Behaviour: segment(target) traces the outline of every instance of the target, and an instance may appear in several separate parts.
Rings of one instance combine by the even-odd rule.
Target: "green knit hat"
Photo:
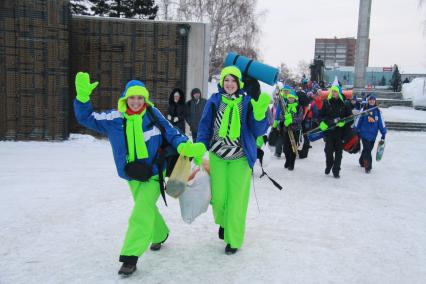
[[[241,90],[244,86],[244,84],[242,81],[242,75],[240,70],[235,66],[229,66],[224,68],[223,68],[220,75],[220,87],[224,88],[224,80],[227,75],[232,75],[236,77],[238,79],[239,83],[239,87]]]
[[[126,112],[127,108],[127,103],[126,101],[128,97],[133,96],[141,96],[145,98],[145,102],[148,106],[152,106],[154,105],[149,99],[149,93],[147,89],[143,83],[137,80],[132,80],[126,84],[126,86],[125,90],[118,101],[118,111],[122,112],[122,113]]]
[[[339,86],[333,86],[329,89],[328,100],[329,100],[333,97],[332,92],[332,91],[336,91],[339,95],[339,97],[343,102],[344,100],[341,93],[340,92],[339,88],[337,87]]]

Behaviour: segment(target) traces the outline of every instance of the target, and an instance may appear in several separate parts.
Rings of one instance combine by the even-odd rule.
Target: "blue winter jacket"
[[[80,124],[90,129],[107,136],[111,145],[118,175],[123,179],[130,180],[130,178],[125,174],[124,169],[127,159],[127,150],[125,138],[125,131],[123,125],[123,114],[115,110],[99,113],[93,112],[92,106],[90,102],[85,103],[75,100],[74,103],[75,116]],[[157,152],[162,143],[163,138],[159,129],[154,126],[146,110],[142,120],[142,126],[144,137],[148,152],[148,157],[139,161],[153,166],[153,175],[159,174],[154,160]],[[159,124],[164,127],[167,141],[175,148],[182,142],[186,142],[188,138],[175,129],[163,116],[157,108],[152,107],[152,111],[155,115]]]
[[[260,121],[256,121],[254,118],[251,103],[251,97],[240,91],[240,95],[244,95],[242,102],[243,105],[241,119],[241,141],[243,149],[248,161],[250,167],[252,169],[257,158],[256,138],[265,134],[268,127],[268,121],[266,117]],[[213,94],[208,100],[204,109],[199,125],[197,137],[197,142],[201,142],[205,144],[206,148],[209,149],[211,140],[213,136],[214,126],[214,122],[216,115],[216,111],[218,110],[222,94],[225,92],[221,87],[218,93]]]
[[[384,139],[387,131],[384,120],[382,118],[381,111],[377,108],[370,111],[366,115],[362,115],[355,123],[356,128],[361,138],[370,141],[375,141],[379,129],[382,135],[382,139]]]

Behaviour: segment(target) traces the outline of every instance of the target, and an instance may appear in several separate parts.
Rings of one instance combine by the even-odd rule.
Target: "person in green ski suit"
[[[268,126],[266,114],[270,99],[267,94],[262,93],[256,101],[244,92],[241,71],[235,66],[224,67],[220,75],[219,92],[212,95],[206,104],[199,124],[197,142],[202,142],[209,149],[210,171],[210,176],[212,195],[211,201],[215,223],[219,226],[219,238],[226,242],[225,254],[234,254],[243,244],[245,229],[245,222],[250,190],[250,181],[253,166],[257,157],[256,138],[265,134]]]
[[[93,112],[89,97],[99,82],[90,83],[89,73],[79,72],[75,77],[76,97],[74,104],[75,116],[81,125],[107,136],[112,147],[115,164],[119,176],[128,182],[134,202],[134,207],[128,222],[128,228],[120,255],[120,260],[123,264],[118,273],[124,276],[132,274],[136,269],[137,260],[147,249],[151,245],[151,250],[159,250],[163,242],[168,238],[169,230],[156,205],[160,194],[159,171],[164,171],[164,167],[159,169],[156,162],[158,152],[164,139],[181,154],[190,157],[200,159],[206,150],[203,143],[192,143],[166,120],[160,112],[149,99],[149,92],[143,83],[137,80],[128,82],[124,91],[118,101],[118,109],[100,113]],[[164,138],[162,132],[158,127],[164,128]]]

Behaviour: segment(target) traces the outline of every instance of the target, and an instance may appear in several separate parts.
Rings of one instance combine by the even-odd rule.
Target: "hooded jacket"
[[[345,102],[342,96],[339,91],[339,98],[335,99],[333,98],[330,91],[328,98],[323,104],[323,106],[320,112],[320,122],[323,121],[329,126],[335,123],[339,119],[345,118],[352,115],[352,111]],[[324,135],[327,136],[331,135],[336,136],[342,137],[344,133],[344,128],[350,124],[347,124],[343,127],[336,127],[333,129],[325,131]]]
[[[80,124],[103,135],[107,136],[111,145],[117,172],[120,177],[127,180],[131,179],[124,173],[124,168],[127,162],[127,155],[126,138],[124,126],[124,118],[123,113],[116,110],[112,110],[100,113],[94,112],[90,101],[86,103],[82,103],[76,99],[74,102],[74,109],[77,120]],[[142,125],[143,133],[148,152],[148,157],[138,161],[152,166],[154,175],[158,174],[158,170],[155,164],[155,159],[160,146],[162,146],[163,138],[159,129],[154,126],[149,115],[145,112],[142,119]],[[180,133],[165,119],[158,109],[153,106],[147,106],[152,108],[152,112],[156,117],[158,123],[164,127],[167,141],[176,149],[180,143],[186,142],[188,138]],[[136,85],[144,86],[142,82],[135,80],[131,80],[126,86],[121,98],[125,98],[129,87]]]
[[[201,91],[198,89],[193,89],[191,92],[191,100],[188,101],[186,105],[186,120],[190,127],[191,132],[197,132],[200,120],[205,106],[207,101],[203,98],[201,96],[197,102],[194,97],[194,93],[198,91],[201,95]]]
[[[268,127],[268,122],[266,117],[260,121],[256,121],[254,118],[251,103],[251,97],[247,95],[240,89],[238,94],[243,95],[241,121],[241,143],[249,164],[252,169],[257,158],[256,138],[265,134]],[[223,88],[219,88],[219,92],[214,94],[208,99],[201,118],[198,130],[197,142],[201,142],[205,144],[206,148],[209,149],[213,134],[215,116],[220,104],[222,95],[225,92]]]
[[[169,103],[168,110],[167,114],[170,115],[171,119],[169,120],[172,124],[174,126],[178,127],[181,132],[184,133],[185,131],[185,97],[184,93],[181,89],[177,88],[176,88],[170,93],[169,98]],[[174,95],[176,92],[180,94],[180,97],[178,102],[176,103],[174,100]],[[176,117],[179,120],[175,121]]]

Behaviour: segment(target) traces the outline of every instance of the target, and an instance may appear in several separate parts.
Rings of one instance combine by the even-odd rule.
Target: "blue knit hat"
[[[368,96],[368,100],[376,100],[376,96],[373,94],[371,94]]]

